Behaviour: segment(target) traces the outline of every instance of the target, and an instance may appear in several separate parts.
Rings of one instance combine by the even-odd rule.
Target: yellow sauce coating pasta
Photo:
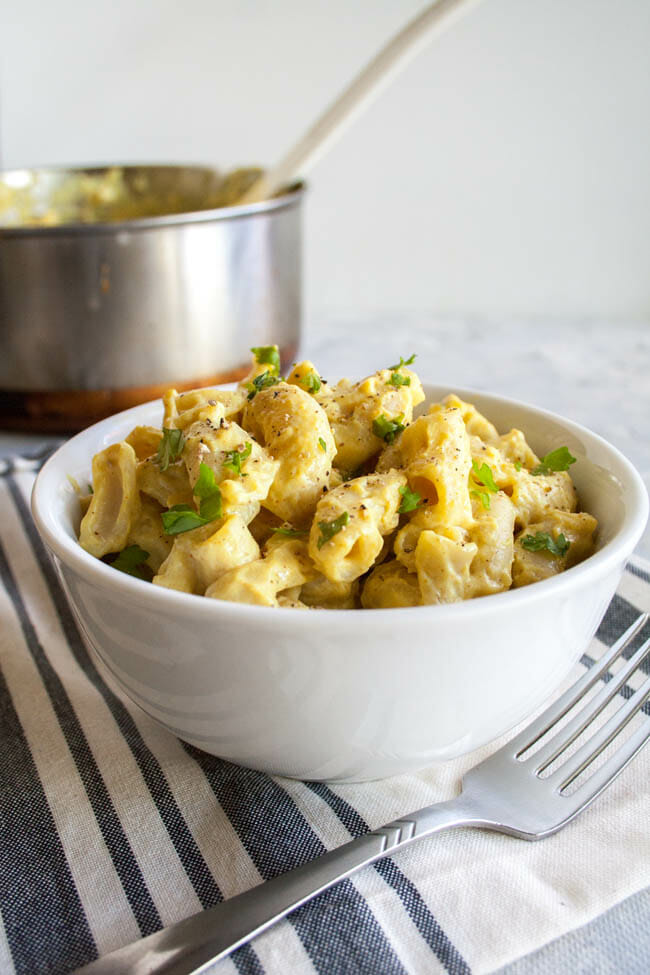
[[[276,608],[345,610],[418,607],[478,598],[541,581],[574,566],[594,552],[597,521],[581,510],[569,468],[577,461],[561,443],[542,458],[531,449],[522,430],[499,431],[475,406],[452,394],[415,412],[424,399],[421,382],[411,367],[414,355],[357,382],[344,379],[330,387],[309,359],[295,364],[283,380],[277,346],[256,347],[249,374],[235,389],[210,388],[164,394],[163,428],[136,426],[122,442],[107,447],[92,459],[93,494],[83,494],[79,542],[89,553],[158,586],[204,597]]]

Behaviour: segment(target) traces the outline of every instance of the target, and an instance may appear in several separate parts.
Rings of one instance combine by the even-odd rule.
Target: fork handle
[[[187,918],[132,944],[105,955],[78,971],[88,975],[187,975],[201,971],[203,967],[224,957],[302,905],[362,867],[390,854],[425,836],[453,827],[467,825],[484,825],[473,813],[471,805],[463,795],[452,800],[427,807],[359,837],[308,862],[200,913]]]

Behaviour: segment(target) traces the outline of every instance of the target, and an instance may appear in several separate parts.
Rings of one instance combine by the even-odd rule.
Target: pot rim
[[[307,186],[304,181],[298,180],[288,186],[282,195],[256,203],[222,207],[122,220],[90,223],[71,222],[50,226],[0,226],[0,239],[12,237],[28,237],[115,234],[180,225],[239,219],[300,205]],[[27,173],[35,174],[58,173],[80,174],[112,168],[128,169],[159,169],[182,170],[194,169],[208,173],[218,173],[214,167],[198,164],[166,163],[111,163],[70,166],[17,167],[0,171],[0,182],[7,177]]]

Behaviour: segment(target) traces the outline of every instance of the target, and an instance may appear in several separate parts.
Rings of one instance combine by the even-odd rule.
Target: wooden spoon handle
[[[267,199],[298,176],[306,173],[350,124],[413,57],[426,45],[479,0],[439,0],[419,14],[384,46],[284,157],[257,180],[237,203],[252,203]]]

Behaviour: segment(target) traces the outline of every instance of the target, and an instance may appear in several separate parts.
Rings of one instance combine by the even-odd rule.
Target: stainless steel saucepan
[[[210,168],[179,166],[119,166],[74,170],[20,170],[0,175],[0,425],[56,429],[76,427],[156,395],[169,384],[184,388],[235,378],[243,373],[250,345],[279,343],[285,366],[295,353],[301,327],[301,183],[286,188],[297,173],[303,174],[374,97],[418,51],[479,0],[435,0],[393,36],[283,158],[270,170],[239,169],[225,176]]]
[[[47,430],[71,430],[148,398],[155,398],[169,384],[183,389],[240,378],[247,366],[250,346],[278,342],[285,365],[295,356],[301,324],[301,207],[304,187],[298,183],[273,199],[251,205],[223,206],[223,179],[216,170],[195,166],[116,166],[73,170],[19,170],[0,174],[0,426]]]

